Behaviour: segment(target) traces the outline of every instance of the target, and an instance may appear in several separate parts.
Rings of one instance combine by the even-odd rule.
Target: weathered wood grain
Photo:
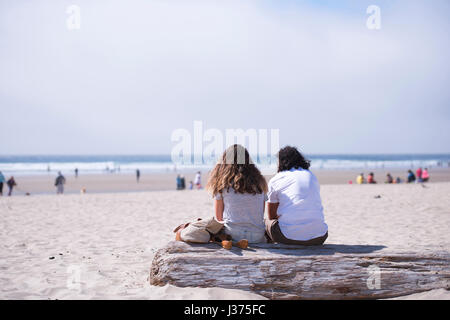
[[[374,299],[395,297],[440,288],[450,289],[450,256],[448,252],[427,253],[401,252],[389,252],[381,246],[355,246],[326,244],[320,247],[305,247],[274,244],[262,244],[254,245],[246,250],[235,248],[229,251],[221,248],[216,244],[196,245],[173,241],[157,252],[152,263],[149,282],[153,285],[162,286],[168,283],[181,287],[217,287],[247,290],[272,299]]]

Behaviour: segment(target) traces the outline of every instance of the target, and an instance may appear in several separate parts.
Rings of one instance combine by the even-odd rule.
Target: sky
[[[170,134],[183,127],[192,133],[194,121],[202,121],[204,129],[279,129],[280,145],[295,145],[308,154],[384,153],[450,153],[450,73],[449,0],[352,1],[236,0],[157,0],[101,1],[97,0],[41,1],[0,1],[0,155],[55,154],[169,154],[174,145]],[[380,7],[381,29],[371,30],[365,25],[370,15],[366,11],[370,4]],[[76,4],[80,9],[80,29],[69,30],[67,7]]]

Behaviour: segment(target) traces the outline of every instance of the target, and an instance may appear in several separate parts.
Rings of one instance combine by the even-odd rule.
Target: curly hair
[[[226,149],[220,161],[216,165],[211,172],[206,187],[212,194],[214,196],[226,189],[228,192],[230,188],[234,189],[235,193],[239,193],[260,194],[267,191],[267,182],[251,159],[248,152],[242,145],[235,144]]]
[[[300,168],[308,170],[310,166],[310,161],[305,158],[295,147],[287,146],[279,150],[278,155],[279,162],[278,165],[278,172],[287,171],[293,168],[297,169]]]

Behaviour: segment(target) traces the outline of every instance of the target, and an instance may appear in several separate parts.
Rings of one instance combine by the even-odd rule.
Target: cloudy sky
[[[229,0],[154,0],[102,1],[97,0],[39,1],[0,1],[0,154],[169,154],[173,145],[170,134],[179,127],[193,131],[193,120],[203,121],[205,128],[280,129],[280,145],[292,144],[309,153],[450,153],[450,36],[450,2],[446,0],[359,1]],[[371,30],[366,27],[368,5],[378,5],[381,10],[381,30]],[[80,8],[81,28],[73,31],[67,28],[67,7],[74,4]]]

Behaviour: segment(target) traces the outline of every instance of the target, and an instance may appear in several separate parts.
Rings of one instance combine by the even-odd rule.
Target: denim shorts
[[[229,228],[225,225],[225,233],[231,236],[233,241],[238,241],[244,239],[248,240],[249,243],[257,243],[266,242],[265,233],[264,231],[260,232],[256,232],[254,231],[241,228]]]

